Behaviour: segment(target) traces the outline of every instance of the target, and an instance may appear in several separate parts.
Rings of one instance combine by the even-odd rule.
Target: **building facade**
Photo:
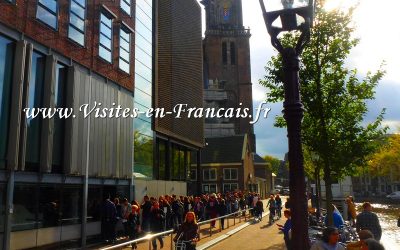
[[[153,117],[147,117],[140,113],[157,105],[165,105],[163,93],[169,93],[161,88],[169,83],[157,76],[157,72],[164,70],[158,62],[169,59],[158,55],[164,40],[161,36],[169,27],[158,27],[158,16],[163,16],[157,9],[160,2],[153,0],[121,0],[117,1],[103,0],[0,0],[0,212],[0,245],[2,249],[83,247],[91,240],[97,240],[100,234],[99,206],[105,196],[134,198],[141,201],[143,195],[156,195],[169,193],[186,194],[186,182],[189,170],[190,152],[198,152],[202,144],[202,122],[186,121],[167,121],[172,124],[159,122]],[[186,43],[184,39],[176,41],[180,36],[171,38],[176,42],[174,51],[181,52],[180,56],[172,58],[171,75],[184,74],[184,79],[174,78],[169,87],[183,99],[174,99],[172,103],[184,101],[194,105],[202,102],[202,97],[188,99],[181,88],[202,86],[201,21],[198,4],[193,1],[173,1],[172,9],[160,8],[161,11],[181,11],[192,22],[187,36],[193,40]],[[42,118],[39,108],[53,108],[57,113],[64,109],[63,117]],[[117,117],[118,110],[121,117],[124,109],[130,109],[125,118]],[[139,110],[139,118],[132,117],[134,107]],[[40,115],[35,118],[26,116],[35,110]],[[196,127],[201,133],[190,133],[190,128]],[[175,30],[181,24],[175,18]],[[199,18],[193,18],[193,13],[199,14]],[[159,156],[165,151],[165,159]]]
[[[184,114],[180,119],[171,114],[166,114],[168,112],[173,112],[175,105],[184,104],[190,107],[203,107],[202,85],[203,81],[201,9],[196,0],[164,0],[155,2],[154,42],[155,46],[154,55],[154,73],[153,104],[154,110],[165,111],[165,117],[158,116],[149,121],[147,125],[152,122],[153,138],[147,137],[149,141],[153,141],[152,146],[149,145],[148,150],[153,152],[153,157],[146,157],[152,160],[152,164],[147,164],[149,171],[138,171],[136,167],[134,171],[145,175],[140,178],[135,179],[135,192],[139,197],[145,194],[156,196],[167,194],[186,195],[190,164],[197,161],[198,153],[204,143],[203,130],[203,119],[197,118],[189,118]]]

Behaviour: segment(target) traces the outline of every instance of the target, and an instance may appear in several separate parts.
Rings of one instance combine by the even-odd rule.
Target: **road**
[[[271,225],[273,226],[268,226],[268,218],[266,215],[261,222],[253,224],[249,226],[225,240],[208,249],[213,250],[237,249],[244,250],[282,250],[286,249],[284,243],[283,238],[283,234],[278,231],[276,224]],[[283,218],[275,223],[284,224],[285,220]]]

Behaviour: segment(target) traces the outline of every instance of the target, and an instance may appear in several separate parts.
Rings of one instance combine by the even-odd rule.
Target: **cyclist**
[[[188,250],[195,250],[196,248],[196,244],[199,240],[199,229],[195,216],[194,212],[188,212],[185,217],[185,221],[184,222],[179,228],[176,235],[173,240],[177,243],[180,241],[180,242],[184,243],[186,248],[182,248]]]

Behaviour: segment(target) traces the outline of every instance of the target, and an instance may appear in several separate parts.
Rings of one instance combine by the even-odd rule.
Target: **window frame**
[[[223,179],[226,180],[232,181],[237,180],[238,180],[238,169],[236,168],[224,168],[223,171]],[[235,170],[236,172],[236,177],[234,180],[232,177],[232,170]],[[228,171],[229,169],[229,177],[228,179],[226,174],[225,174],[226,172],[224,171]]]
[[[87,9],[87,0],[84,0],[85,4],[85,6],[80,5],[80,3],[76,0],[70,0],[69,3],[69,13],[68,26],[67,35],[68,39],[75,43],[79,46],[84,47],[86,47],[86,33],[87,27],[86,28]],[[74,29],[78,32],[83,34],[83,40],[83,44],[81,44],[77,41],[76,41],[71,37],[70,36],[70,28]],[[72,14],[83,21],[84,22],[83,33],[82,32],[80,29],[73,24],[71,22],[71,16]],[[78,14],[72,11],[72,2],[74,2],[81,7],[83,7],[84,11],[84,15],[83,20],[82,19]]]
[[[106,63],[113,64],[113,44],[114,46],[113,38],[114,28],[113,30],[113,25],[115,17],[114,15],[113,15],[108,11],[104,9],[100,10],[99,25],[98,42],[99,40],[98,47],[98,57],[105,61]],[[101,47],[110,52],[111,56],[110,61],[107,59],[101,56],[100,51],[100,47]],[[106,27],[111,29],[111,33],[110,38],[105,35],[101,30],[102,23],[106,26]],[[101,35],[102,35],[105,37],[110,39],[110,49],[107,48],[107,46],[101,43]],[[111,20],[111,27],[109,27],[103,22],[102,21],[102,16]]]
[[[232,189],[232,186],[235,185],[237,190],[238,188],[239,190],[239,186],[238,183],[223,183],[222,188],[223,188],[223,192],[225,193],[229,191],[228,190],[224,187],[229,186],[229,190],[231,192],[235,190],[236,189]]]
[[[206,168],[208,169],[203,169],[203,180],[206,181],[217,181],[217,169],[215,168]],[[211,178],[210,172],[212,171],[215,171],[215,178]],[[205,177],[205,171],[208,171],[209,172],[208,176],[209,174],[209,178],[207,180]]]
[[[132,16],[132,0],[120,0],[120,6],[119,4],[121,11],[122,9],[122,12],[130,16]],[[122,6],[122,3],[125,2],[125,4],[129,6],[129,10],[130,10],[128,14]]]
[[[197,169],[191,168],[190,171],[189,176],[189,180],[193,181],[197,181]],[[193,171],[195,178],[191,178],[192,176],[192,171]]]
[[[53,30],[58,31],[59,23],[58,25],[59,13],[59,4],[58,0],[54,0],[56,3],[56,11],[55,13],[49,8],[40,2],[42,0],[37,0],[36,2],[36,6],[35,19],[44,25],[52,29]],[[38,11],[39,7],[43,9],[49,13],[56,16],[56,27],[53,27],[38,17]],[[15,4],[15,0],[11,0],[14,1]]]
[[[120,25],[119,34],[119,51],[118,64],[118,68],[122,71],[130,75],[131,73],[131,68],[132,54],[131,56],[132,50],[132,31],[128,26],[123,23]],[[121,68],[121,64],[120,62],[121,60],[128,64],[129,69],[128,72]],[[126,51],[121,44],[121,39],[128,43],[129,49],[129,51]],[[128,53],[128,61],[121,56],[121,50],[123,50]],[[124,37],[121,35],[123,31],[124,32],[129,36],[129,41],[126,41]],[[124,0],[120,0],[122,1]]]
[[[209,183],[205,183],[207,184],[202,184],[202,192],[205,193],[210,193],[210,186],[215,186],[215,193],[219,192],[218,191],[218,187],[217,184]],[[208,187],[208,191],[205,191],[204,187],[206,186]]]

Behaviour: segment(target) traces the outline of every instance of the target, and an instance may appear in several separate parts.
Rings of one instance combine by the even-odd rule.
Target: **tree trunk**
[[[326,202],[327,210],[328,222],[328,226],[333,226],[333,207],[331,206],[333,197],[332,193],[332,189],[331,172],[330,168],[328,164],[326,164],[326,166],[324,169],[324,178],[325,184]]]

